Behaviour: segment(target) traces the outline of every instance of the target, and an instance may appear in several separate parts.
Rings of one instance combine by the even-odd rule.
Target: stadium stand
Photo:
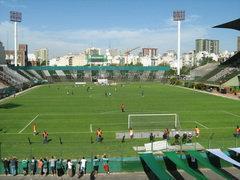
[[[202,166],[207,168],[211,170],[217,174],[227,179],[231,179],[233,177],[228,175],[230,174],[227,174],[223,172],[211,164],[208,159],[203,157],[199,152],[191,150],[187,151],[187,154],[188,152],[190,156],[196,159],[197,159],[197,163],[201,164]]]
[[[168,180],[175,179],[167,173],[163,165],[157,162],[152,153],[141,153],[139,154],[140,158],[143,168],[149,179],[154,180]]]
[[[219,149],[208,149],[206,150],[215,156],[219,158],[224,160],[225,161],[238,167],[239,169],[240,167],[240,163],[236,161],[228,156],[223,152]]]
[[[188,166],[188,164],[180,159],[175,152],[165,152],[164,154],[166,157],[168,159],[177,165],[177,167],[182,169],[190,175],[196,178],[197,179],[208,179],[205,176],[197,171],[194,170]]]
[[[35,70],[29,70],[28,72],[30,73],[40,80],[43,80],[42,76],[38,74]]]
[[[66,81],[67,79],[66,75],[65,74],[62,70],[55,70],[56,74],[60,79],[62,81]]]
[[[192,79],[196,79],[200,77],[204,77],[206,75],[210,72],[217,68],[219,64],[217,63],[207,63],[207,64],[196,68],[190,71],[190,75]]]

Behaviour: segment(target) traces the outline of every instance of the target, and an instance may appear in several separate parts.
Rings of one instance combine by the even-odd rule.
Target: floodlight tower
[[[180,33],[181,21],[185,20],[185,11],[174,11],[173,14],[173,20],[178,22],[178,43],[177,58],[177,74],[179,77],[180,73],[180,49],[181,48],[180,44],[181,46],[180,42],[181,38]]]
[[[18,58],[17,53],[17,22],[21,22],[22,20],[22,13],[20,12],[14,11],[10,11],[10,21],[14,22],[14,59],[15,57],[14,62],[15,66],[17,66],[17,56]]]

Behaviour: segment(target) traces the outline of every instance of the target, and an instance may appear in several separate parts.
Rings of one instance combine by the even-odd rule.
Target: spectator
[[[97,172],[95,173],[98,173],[99,167],[99,161],[100,161],[97,157],[96,155],[93,160],[93,170]]]
[[[51,173],[53,176],[56,174],[56,160],[53,155],[52,158],[49,160]]]
[[[188,136],[186,132],[184,132],[182,138],[182,144],[183,144],[187,143],[187,140]]]
[[[17,165],[18,163],[16,157],[14,157],[10,159],[10,171],[13,176],[16,176],[17,174]]]
[[[68,159],[67,162],[67,173],[69,177],[72,177],[73,176],[72,165],[73,165],[70,159]]]
[[[180,136],[178,132],[177,131],[174,137],[174,140],[173,145],[179,145],[181,143],[179,142]]]
[[[25,177],[28,173],[28,165],[29,161],[27,159],[23,159],[21,163],[22,163],[23,173],[23,174]]]
[[[30,162],[30,170],[32,175],[35,175],[36,173],[36,168],[37,162],[35,158],[34,156]]]
[[[190,132],[189,131],[187,139],[187,143],[192,143],[192,133]]]
[[[4,168],[4,172],[6,176],[10,173],[10,169],[9,164],[10,162],[6,157],[3,161]]]
[[[90,175],[90,180],[95,180],[96,179],[97,171],[93,170]]]
[[[63,167],[62,160],[58,159],[56,162],[56,168],[58,177],[61,177],[64,173]]]
[[[43,169],[43,174],[45,177],[48,173],[48,162],[46,158],[44,158],[43,162],[43,166],[42,171]]]
[[[37,166],[38,170],[38,174],[41,175],[43,174],[43,160],[41,159],[39,160],[38,161]]]
[[[81,167],[80,165],[81,172],[82,170],[85,175],[86,173],[86,167],[87,161],[84,156],[80,161],[81,163]]]
[[[110,174],[109,169],[109,163],[108,165],[109,161],[106,155],[104,154],[102,158],[103,166],[103,168],[106,174]]]

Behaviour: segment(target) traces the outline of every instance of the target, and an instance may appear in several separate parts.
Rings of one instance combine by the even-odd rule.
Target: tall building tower
[[[1,41],[0,43],[0,64],[6,64],[5,57],[5,52],[4,47]]]
[[[240,51],[240,35],[237,39],[237,51]]]
[[[195,43],[196,51],[197,53],[201,51],[205,51],[209,53],[212,53],[219,54],[219,40],[202,39],[201,39],[196,39]]]
[[[145,56],[153,57],[157,56],[157,48],[142,48],[142,55]]]
[[[40,63],[41,65],[43,61],[44,62],[47,63],[43,65],[48,65],[48,49],[46,48],[42,48],[37,50],[34,52],[34,53],[36,57],[37,61],[41,62]]]

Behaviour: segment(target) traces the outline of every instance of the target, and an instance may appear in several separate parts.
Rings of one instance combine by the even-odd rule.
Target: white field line
[[[228,114],[233,116],[238,117],[240,118],[240,115],[235,114],[230,112],[224,111],[222,111],[226,114]]]
[[[23,129],[18,132],[18,134],[22,133],[35,119],[39,116],[39,114],[33,118]]]
[[[202,124],[197,121],[194,122],[201,126],[205,128],[206,129],[210,129],[208,127]]]

